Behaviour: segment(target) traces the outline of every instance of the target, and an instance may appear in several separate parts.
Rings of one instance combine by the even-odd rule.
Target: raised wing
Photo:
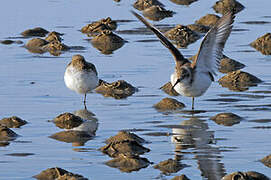
[[[164,36],[161,32],[149,23],[142,17],[140,15],[133,11],[130,11],[144,24],[145,24],[147,28],[148,28],[155,33],[155,34],[160,40],[163,45],[168,48],[174,57],[175,61],[179,63],[181,65],[186,63],[189,62],[187,59],[185,59],[178,49]]]
[[[232,28],[232,24],[234,21],[235,16],[230,12],[220,18],[216,24],[208,31],[204,38],[202,42],[196,58],[194,62],[192,63],[192,67],[196,68],[197,71],[203,71],[210,72],[215,75],[218,70],[219,64],[220,66],[220,61],[223,55],[222,53],[223,51],[224,46],[231,32]]]

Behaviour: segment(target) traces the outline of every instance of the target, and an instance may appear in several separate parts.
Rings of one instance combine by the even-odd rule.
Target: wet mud
[[[134,2],[133,7],[138,10],[141,11],[150,7],[154,5],[161,6],[159,7],[164,7],[164,6],[160,1],[156,0],[136,0],[138,1]]]
[[[170,180],[190,180],[188,177],[183,174],[180,176],[176,176]]]
[[[52,40],[50,42],[44,39],[38,38],[34,38],[30,40],[26,43],[25,47],[29,52],[33,53],[42,54],[48,52],[52,55],[55,56],[59,56],[63,51],[67,51],[71,49],[72,48],[66,45],[60,41],[57,40],[57,38],[51,37],[54,35],[51,35],[47,37],[48,40]]]
[[[161,6],[155,5],[154,5],[148,8],[144,9],[142,13],[144,17],[150,20],[155,21],[159,21],[165,18],[173,17],[172,16],[176,13],[170,10],[168,10]]]
[[[137,91],[138,91],[136,87],[135,87],[123,80],[119,80],[115,82],[109,83],[105,81],[101,80],[100,81],[99,85],[95,90],[96,92],[103,95],[103,96],[108,97],[112,97],[116,99],[120,99],[127,98],[127,97],[132,95]]]
[[[165,98],[163,99],[159,102],[153,106],[153,107],[159,111],[167,111],[181,109],[185,107],[185,105],[184,104],[180,102],[175,99],[171,98]]]
[[[53,167],[55,168],[49,168],[43,171],[39,174],[34,176],[33,177],[39,180],[87,180],[89,179],[85,178],[81,175],[72,173],[67,171],[63,169],[58,167]]]
[[[265,157],[260,160],[264,165],[270,168],[271,168],[271,154]]]
[[[124,141],[135,141],[139,144],[146,143],[146,141],[142,138],[133,133],[131,133],[127,131],[119,131],[119,133],[115,136],[113,136],[107,139],[106,142],[107,144],[112,143],[118,143]]]
[[[18,128],[28,123],[26,122],[28,121],[23,120],[20,118],[16,116],[11,116],[13,117],[4,118],[0,120],[0,124],[5,126],[9,128]]]
[[[249,44],[258,51],[260,51],[262,54],[267,55],[271,55],[271,33],[266,33],[266,34],[258,38],[254,41],[251,43]]]
[[[113,21],[110,17],[106,17],[108,18],[101,19],[90,24],[85,25],[87,26],[82,27],[81,32],[89,35],[95,35],[97,32],[98,34],[105,30],[110,30],[108,31],[116,30],[117,28],[117,23],[114,19]]]
[[[238,70],[236,71],[231,72],[219,79],[219,83],[222,87],[226,87],[234,91],[246,91],[251,86],[257,86],[257,84],[262,82],[262,80],[253,75],[249,73]]]
[[[220,0],[206,8],[196,0],[172,0],[168,1],[148,0],[138,0],[133,2],[113,0],[118,3],[111,2],[82,3],[84,7],[79,3],[65,14],[68,2],[61,4],[62,9],[58,16],[52,16],[52,10],[45,7],[47,14],[43,16],[28,14],[28,6],[38,8],[35,3],[29,4],[24,2],[24,11],[20,15],[26,22],[16,23],[20,20],[14,16],[14,12],[9,14],[14,21],[4,22],[1,40],[1,50],[3,57],[1,84],[2,114],[18,114],[27,117],[27,121],[15,116],[3,118],[0,122],[0,147],[2,171],[0,179],[28,179],[32,176],[37,179],[68,180],[103,179],[160,179],[185,180],[190,179],[231,180],[244,179],[265,180],[270,179],[271,155],[265,151],[269,143],[267,135],[271,130],[269,113],[271,109],[269,102],[271,95],[268,70],[271,51],[270,34],[266,29],[270,23],[268,13],[262,14],[262,8],[257,15],[249,14],[252,6],[250,1]],[[229,11],[237,12],[233,31],[224,51],[231,57],[222,56],[219,71],[227,74],[218,81],[222,88],[215,81],[203,97],[196,98],[196,110],[191,110],[191,98],[181,97],[172,87],[171,83],[167,82],[174,67],[171,54],[159,43],[156,37],[133,17],[129,10],[133,6],[180,49],[184,56],[190,57],[197,52],[194,45],[199,45],[198,41],[221,17],[212,13],[224,14]],[[70,95],[63,87],[63,71],[67,60],[77,51],[94,60],[101,68],[99,72],[100,77],[109,81],[100,80],[99,85],[88,98],[87,104],[83,105],[76,95]],[[45,23],[48,29],[52,27],[64,33],[49,31],[40,27],[26,30],[17,37],[10,37],[6,32],[15,30],[37,20],[36,24]],[[68,168],[75,172],[84,172],[84,176],[57,167],[49,168],[40,172],[47,163],[56,166]],[[81,46],[68,46],[64,39],[75,43],[77,39]],[[264,35],[249,44],[248,40],[257,34]],[[250,149],[256,145],[255,151],[243,154],[243,150]],[[130,80],[130,84],[123,80],[114,81],[116,77]],[[117,69],[118,62],[128,69]],[[257,153],[265,154],[258,159],[254,159]],[[171,98],[163,98],[168,96],[179,96],[178,100]],[[88,12],[70,13],[82,10],[88,8]],[[183,21],[190,25],[176,25]],[[250,73],[239,70],[246,67]],[[21,45],[34,55],[26,52]],[[86,108],[75,111],[76,107]],[[53,2],[54,10],[58,2]],[[255,2],[259,7],[263,2]],[[94,113],[87,110],[88,105]],[[194,22],[196,17],[203,17]],[[27,20],[25,14],[32,18]],[[163,82],[167,83],[158,89]],[[244,168],[248,172],[241,172]],[[121,20],[112,20],[116,17]],[[104,9],[99,13],[99,8]],[[86,22],[90,23],[82,27]],[[232,157],[238,156],[237,160]],[[244,65],[242,59],[246,60]],[[246,7],[246,11],[241,11]],[[33,176],[37,172],[41,173]],[[79,14],[80,18],[75,17]]]
[[[227,73],[239,70],[244,68],[245,66],[244,64],[240,62],[230,58],[225,55],[224,54],[220,61],[219,68],[218,67],[219,72],[223,73]],[[193,56],[189,58],[189,60],[193,60],[194,61],[196,57],[196,55]]]
[[[50,136],[49,137],[56,140],[68,143],[72,143],[73,146],[82,146],[88,141],[94,138],[96,132],[98,128],[98,120],[93,113],[89,111],[86,109],[81,109],[83,110],[79,110],[72,113],[63,113],[57,116],[53,121],[57,127],[58,127],[65,130],[55,133]]]
[[[129,157],[132,156],[138,156],[150,151],[151,150],[143,146],[138,141],[137,142],[138,138],[132,138],[132,140],[129,138],[123,138],[123,133],[120,133],[113,137],[112,137],[108,140],[107,141],[107,145],[104,146],[99,149],[99,150],[108,155],[111,157],[117,157],[122,154]],[[133,135],[131,135],[135,137],[137,136]]]
[[[172,82],[169,82],[165,84],[161,87],[159,88],[162,90],[167,94],[171,96],[178,96],[179,95],[174,89],[171,83]]]
[[[216,22],[221,18],[217,15],[213,14],[208,14],[195,21],[195,25],[196,24],[207,26],[212,26],[216,24]]]
[[[106,162],[105,164],[111,167],[118,168],[120,171],[125,172],[139,171],[142,168],[146,168],[149,164],[153,164],[147,159],[139,156],[143,154],[150,151],[151,150],[147,148],[142,145],[142,143],[146,143],[146,141],[135,134],[127,131],[121,131],[116,135],[111,137],[106,140],[107,145],[103,147],[102,146],[99,150],[113,158],[113,159]]]
[[[50,32],[45,29],[40,27],[35,27],[37,28],[29,29],[28,29],[22,32],[21,35],[25,37],[31,37],[36,36],[41,37],[45,37],[47,33],[48,34]]]
[[[253,171],[249,171],[247,172],[235,172],[230,174],[223,177],[222,180],[231,180],[235,179],[250,180],[268,180],[270,179],[263,174],[258,172]]]
[[[207,33],[209,31],[210,27],[208,26],[207,26],[200,24],[190,24],[186,26],[193,31],[200,33]]]
[[[216,2],[213,6],[213,8],[217,13],[224,14],[231,11],[231,12],[238,13],[244,9],[245,7],[239,2],[235,0],[220,0]]]
[[[57,127],[67,129],[71,129],[75,127],[79,127],[78,126],[83,123],[83,121],[80,117],[75,115],[71,113],[63,113],[56,117],[53,121]]]
[[[193,31],[189,28],[186,26],[181,25],[177,25],[175,28],[171,29],[164,33],[166,37],[173,41],[173,43],[177,45],[177,47],[182,48],[186,48],[189,44],[193,43],[199,39],[200,38],[199,34]]]

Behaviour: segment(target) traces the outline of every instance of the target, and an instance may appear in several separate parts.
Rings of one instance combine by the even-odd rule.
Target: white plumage
[[[157,29],[149,23],[142,17],[136,13],[132,11],[135,16],[151,30],[155,33],[155,34],[160,40],[164,46],[168,48],[174,57],[176,64],[174,73],[172,74],[170,78],[172,86],[178,93],[184,96],[192,97],[192,109],[194,109],[194,97],[197,97],[203,95],[209,87],[214,79],[213,75],[216,75],[222,56],[222,52],[225,44],[229,36],[232,29],[232,24],[235,16],[230,12],[221,17],[219,21],[208,31],[203,40],[200,47],[195,60],[192,63],[185,58],[183,56],[175,46]]]
[[[64,81],[67,87],[72,90],[80,94],[84,94],[84,104],[85,106],[86,98],[86,94],[89,93],[98,86],[99,83],[98,74],[94,65],[94,64],[85,61],[84,57],[80,55],[74,55],[71,62],[67,65],[64,75]]]
[[[84,94],[89,93],[98,85],[98,78],[94,72],[92,71],[89,72],[84,70],[79,70],[72,66],[68,66],[70,67],[67,67],[64,76],[64,80],[67,87],[72,90],[80,94]]]

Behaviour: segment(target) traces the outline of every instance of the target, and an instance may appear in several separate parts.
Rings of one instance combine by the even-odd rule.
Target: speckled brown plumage
[[[74,55],[72,58],[71,64],[70,62],[68,66],[71,65],[78,69],[79,70],[91,71],[95,72],[96,75],[98,75],[95,65],[89,62],[86,62],[84,57],[81,55]]]

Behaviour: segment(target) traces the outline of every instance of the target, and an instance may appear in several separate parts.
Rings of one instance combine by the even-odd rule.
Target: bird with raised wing
[[[226,42],[231,32],[233,23],[235,18],[234,14],[230,12],[221,17],[215,25],[206,33],[200,46],[199,50],[195,59],[192,63],[186,59],[174,45],[157,29],[152,25],[146,21],[143,17],[136,13],[137,12],[132,11],[133,14],[152,31],[160,40],[163,45],[168,48],[174,57],[176,65],[174,73],[170,76],[172,87],[175,91],[184,96],[192,97],[192,110],[194,110],[194,98],[203,95],[209,87],[214,80],[214,76],[218,70],[222,56],[223,49]]]

